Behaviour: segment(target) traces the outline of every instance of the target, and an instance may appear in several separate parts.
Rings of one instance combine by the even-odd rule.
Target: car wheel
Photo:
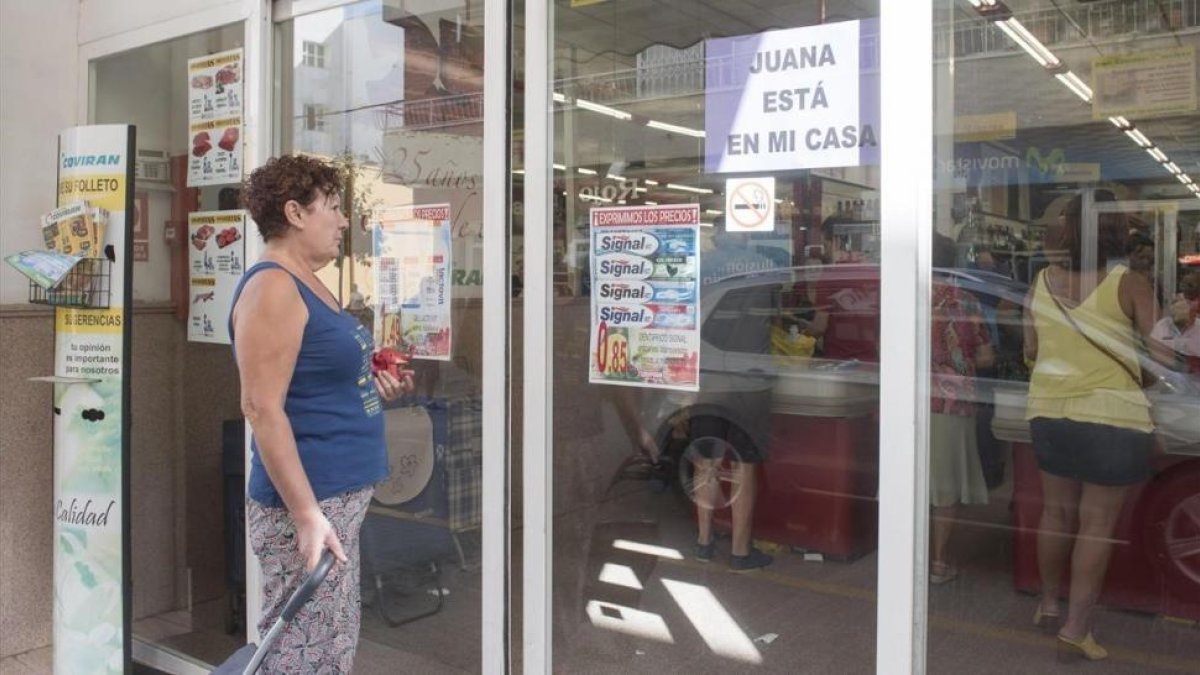
[[[742,494],[742,486],[734,465],[742,461],[742,455],[737,448],[728,441],[733,425],[725,419],[709,416],[689,419],[687,437],[674,454],[676,463],[677,490],[689,503],[719,510],[730,507]],[[705,485],[711,485],[714,481],[717,488],[716,492],[704,489]]]
[[[1157,564],[1167,583],[1167,593],[1200,602],[1200,462],[1174,474],[1166,480],[1153,486],[1155,494],[1149,506],[1147,520],[1152,539],[1150,543]]]

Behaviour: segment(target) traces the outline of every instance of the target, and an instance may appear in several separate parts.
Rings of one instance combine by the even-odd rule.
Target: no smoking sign
[[[746,178],[728,179],[726,183],[726,232],[752,232],[773,231],[775,218],[775,178]]]

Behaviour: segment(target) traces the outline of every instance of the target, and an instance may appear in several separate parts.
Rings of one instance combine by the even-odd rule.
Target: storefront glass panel
[[[312,154],[342,165],[348,184],[346,198],[350,222],[342,257],[319,275],[345,307],[373,331],[378,345],[414,353],[415,395],[386,406],[391,478],[378,486],[361,533],[363,624],[356,667],[368,672],[477,672],[482,668],[481,637],[482,361],[483,9],[472,3],[425,3],[420,10],[405,3],[372,0],[298,16],[276,25],[276,88],[277,152]]]
[[[554,671],[868,672],[875,668],[877,504],[878,472],[879,279],[880,233],[878,6],[872,2],[636,2],[557,2],[551,15],[552,257],[552,477],[552,665]]]
[[[993,662],[1012,672],[1056,672],[1065,666],[1055,660],[1100,659],[1103,672],[1179,672],[1200,668],[1200,645],[1193,626],[1200,617],[1200,242],[1200,117],[1196,95],[1200,41],[1200,3],[1188,0],[1069,3],[1038,0],[938,0],[934,22],[935,146],[929,445],[927,455],[929,515],[928,671],[963,673]]]
[[[195,663],[218,664],[245,642],[245,585],[241,496],[243,434],[236,367],[228,345],[198,342],[190,320],[218,325],[224,318],[196,312],[215,303],[190,293],[188,226],[190,213],[237,209],[236,180],[214,180],[202,187],[190,187],[188,164],[193,146],[189,126],[189,60],[244,47],[244,24],[237,23],[97,58],[90,62],[89,124],[134,124],[137,129],[132,321],[133,365],[131,386],[135,432],[132,436],[130,466],[134,658],[149,658],[145,647]],[[222,257],[241,249],[241,242],[222,251]]]

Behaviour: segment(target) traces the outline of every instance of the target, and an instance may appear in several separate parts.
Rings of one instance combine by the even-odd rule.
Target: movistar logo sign
[[[1032,146],[1027,149],[1026,156],[1026,164],[1031,167],[1036,167],[1044,174],[1059,173],[1062,169],[1062,165],[1065,161],[1065,154],[1062,148],[1054,148],[1047,155],[1043,155],[1038,147]]]
[[[62,160],[62,168],[68,168],[92,166],[114,166],[120,164],[121,160],[121,155],[117,154],[99,154],[95,155],[88,155],[64,156]]]

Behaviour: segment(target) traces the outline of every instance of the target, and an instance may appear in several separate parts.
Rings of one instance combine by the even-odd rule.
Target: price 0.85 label
[[[598,330],[597,349],[597,362],[598,370],[605,375],[622,374],[628,371],[628,338],[622,333],[610,333],[606,323],[601,323]]]

